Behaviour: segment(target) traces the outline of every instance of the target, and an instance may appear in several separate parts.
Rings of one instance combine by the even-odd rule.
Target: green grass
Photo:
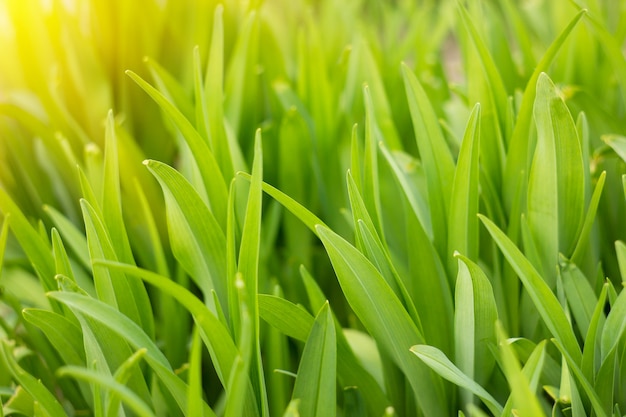
[[[0,357],[0,416],[346,416],[497,416],[620,417],[626,414],[626,220],[626,2],[609,0],[465,1],[274,0],[240,1],[38,1],[0,0]]]

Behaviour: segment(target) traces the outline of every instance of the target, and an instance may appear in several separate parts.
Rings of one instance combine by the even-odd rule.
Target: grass
[[[0,0],[0,44],[4,45],[0,81],[0,416],[375,416],[509,416],[618,417],[626,414],[626,295],[621,286],[626,277],[626,63],[622,50],[626,36],[626,8],[623,1],[366,1],[144,1],[27,2]]]

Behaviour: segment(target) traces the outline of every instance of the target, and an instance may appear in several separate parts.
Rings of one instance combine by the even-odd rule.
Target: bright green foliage
[[[493,416],[618,417],[626,411],[626,201],[626,0],[523,1],[453,0],[251,0],[40,1],[0,0],[0,416],[304,416]]]

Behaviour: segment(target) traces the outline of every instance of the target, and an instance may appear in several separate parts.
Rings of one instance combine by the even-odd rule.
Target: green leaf
[[[253,331],[252,330],[253,324],[248,310],[246,304],[242,302],[241,328],[239,340],[239,351],[241,352],[236,358],[230,373],[230,378],[226,390],[227,399],[225,417],[238,417],[244,415],[258,415],[258,409],[256,404],[244,401],[247,391],[247,384],[249,384],[249,370],[252,360],[252,354],[254,347]],[[243,302],[243,293],[246,288],[239,288],[240,298]],[[246,406],[254,408],[246,410]],[[261,395],[268,396],[264,391]],[[267,413],[266,409],[263,413]]]
[[[518,361],[506,337],[500,323],[498,321],[497,328],[503,371],[511,390],[511,395],[513,399],[513,405],[516,414],[522,417],[534,417],[545,416],[535,392],[531,389],[528,377],[523,373]]]
[[[304,206],[292,198],[276,188],[264,182],[262,186],[263,191],[272,197],[304,223],[313,233],[317,234],[316,225],[325,225],[325,223]],[[238,175],[249,181],[251,180],[251,176],[245,173],[239,172]]]
[[[600,364],[600,357],[597,352],[600,345],[598,337],[605,322],[604,310],[608,291],[608,284],[605,283],[599,296],[585,337],[583,355],[581,366],[583,374],[590,383],[594,383],[596,371]]]
[[[363,395],[370,415],[378,415],[389,405],[389,401],[381,388],[384,384],[379,365],[380,360],[377,347],[373,348],[375,352],[373,357],[365,358],[361,356],[357,358],[355,345],[350,343],[348,339],[350,336],[345,332],[349,329],[342,329],[339,321],[335,317],[335,325],[337,345],[337,367],[338,379],[343,386],[358,386]],[[303,266],[300,270],[311,305],[311,309],[317,310],[323,307],[327,299],[319,287],[317,282]],[[362,352],[367,349],[362,336],[356,345]],[[369,336],[365,343],[369,342],[373,344],[373,340]],[[312,323],[314,318],[309,316],[308,320]],[[307,334],[301,341],[306,341]]]
[[[568,303],[578,327],[582,336],[587,335],[589,327],[597,301],[595,294],[591,285],[580,269],[575,264],[563,258],[559,264],[559,272],[561,275],[564,288]]]
[[[252,322],[251,331],[251,340],[254,345],[251,361],[253,379],[252,383],[257,393],[257,397],[260,401],[260,408],[264,416],[268,414],[267,396],[261,354],[259,320],[259,313],[257,303],[257,297],[259,286],[259,259],[261,236],[262,194],[263,166],[263,159],[261,135],[261,129],[256,131],[254,159],[252,171],[252,178],[248,198],[239,254],[238,271],[243,280],[246,294],[244,298]]]
[[[124,385],[116,381],[111,377],[95,371],[84,368],[72,366],[66,366],[59,369],[57,372],[60,377],[72,377],[76,379],[84,380],[95,384],[105,388],[111,391],[117,395],[140,417],[152,417],[155,415],[151,409],[132,391]]]
[[[558,261],[558,253],[562,252],[568,255],[573,252],[583,221],[583,210],[585,202],[584,191],[584,170],[581,147],[575,124],[563,100],[547,75],[541,74],[538,79],[534,111],[538,137],[529,177],[528,218],[529,225],[541,257],[541,269],[546,280],[553,287],[555,280],[554,271]]]
[[[125,263],[134,263],[134,261],[122,213],[122,208],[118,152],[118,142],[113,112],[109,111],[106,122],[105,137],[105,144],[102,192],[101,200],[102,204],[102,219],[107,228],[109,234],[119,260]]]
[[[346,387],[343,392],[344,400],[344,413],[345,417],[362,417],[367,415],[365,406],[363,396],[358,387],[352,386],[354,387]]]
[[[472,259],[477,259],[478,253],[478,220],[476,216],[478,212],[479,180],[480,127],[480,104],[475,104],[467,124],[458,159],[452,186],[448,223],[447,252],[446,257],[448,264],[448,273],[452,275],[456,273],[457,263],[452,255],[457,251]]]
[[[260,317],[287,336],[294,338],[301,341],[306,341],[314,321],[314,319],[307,311],[283,298],[271,295],[259,294],[258,301]]]
[[[543,366],[547,363],[546,356],[546,349],[547,341],[543,340],[537,344],[526,361],[522,370],[525,376],[528,378],[530,389],[535,392],[540,386],[541,378],[546,372]],[[555,369],[556,367],[556,360],[555,363]]]
[[[581,262],[585,252],[589,246],[589,242],[592,230],[605,182],[606,176],[606,171],[603,171],[600,175],[598,179],[592,195],[577,243],[572,255],[571,258],[572,263],[579,265]]]
[[[10,215],[10,220],[8,223],[13,233],[35,269],[40,280],[41,284],[45,291],[50,291],[56,289],[56,282],[54,281],[55,271],[55,267],[54,260],[50,252],[47,242],[41,239],[35,228],[31,225],[20,209],[12,199],[4,188],[0,187],[0,210],[5,214],[5,223],[7,223],[6,217]]]
[[[479,217],[519,277],[546,325],[551,333],[564,347],[577,364],[582,359],[581,351],[570,324],[559,302],[546,283],[532,265],[514,244],[495,224],[485,217],[479,214]]]
[[[293,399],[300,399],[299,411],[303,417],[320,417],[332,414],[336,407],[336,367],[337,357],[335,331],[334,324],[328,303],[323,306],[315,320],[303,351],[293,392]]]
[[[0,340],[0,356],[7,366],[13,377],[24,389],[29,394],[38,401],[43,411],[47,417],[65,416],[66,414],[63,408],[57,400],[43,384],[33,376],[20,367],[14,357],[13,348],[10,342],[6,340]]]
[[[127,75],[141,87],[144,91],[150,95],[181,132],[191,150],[200,172],[209,200],[211,210],[220,225],[225,225],[226,215],[226,204],[228,192],[224,177],[215,158],[208,145],[202,138],[192,125],[174,105],[157,90],[132,71],[126,71]]]
[[[201,405],[203,400],[202,397],[202,340],[198,328],[194,326],[190,351],[189,359],[187,404],[186,415],[203,417],[203,411]]]
[[[91,264],[88,249],[87,240],[83,232],[61,213],[52,207],[45,205],[43,209],[52,220],[54,224],[80,262],[87,269],[91,268]]]
[[[97,294],[100,299],[112,306],[118,307],[121,312],[138,324],[151,336],[154,332],[152,310],[151,305],[141,281],[133,277],[127,277],[122,274],[106,270],[93,266],[94,282]],[[85,223],[89,251],[91,259],[106,259],[114,261],[118,260],[115,250],[108,231],[94,208],[85,200],[81,200],[81,206]]]
[[[129,275],[136,276],[157,287],[177,300],[191,313],[202,334],[203,339],[209,351],[218,376],[222,384],[226,386],[230,377],[230,372],[238,353],[238,349],[225,325],[196,297],[189,291],[180,285],[161,275],[129,265],[106,261],[96,261],[95,264],[119,271]],[[254,401],[253,396],[249,395],[245,401]],[[177,397],[177,402],[181,405],[181,399]],[[251,384],[248,389],[252,390]]]
[[[577,362],[570,354],[559,340],[553,339],[553,342],[565,358],[569,367],[571,373],[573,373],[578,381],[583,390],[588,397],[592,405],[593,410],[598,417],[608,417],[598,396],[598,394],[590,383],[585,377]]]
[[[110,306],[98,300],[75,293],[52,292],[48,295],[73,309],[90,317],[111,330],[125,339],[136,349],[144,348],[147,350],[145,359],[174,397],[181,410],[186,410],[187,406],[187,386],[179,377],[175,375],[169,363],[163,354],[143,330],[134,322]],[[205,403],[204,410],[206,416],[214,415]]]
[[[626,330],[626,291],[621,291],[615,302],[612,305],[601,334],[601,358],[603,362],[613,350],[617,348],[617,346]],[[618,241],[615,246],[624,253],[626,254],[626,245]]]
[[[448,237],[447,218],[450,207],[450,190],[453,184],[454,172],[454,163],[450,152],[448,148],[432,105],[419,81],[406,65],[402,63],[402,68],[408,102],[411,113],[415,135],[425,173],[427,184],[429,205],[433,228],[434,244],[442,258],[445,256],[445,241]]]
[[[156,161],[145,161],[144,163],[159,182],[163,190],[166,206],[167,222],[171,246],[175,257],[202,291],[205,301],[215,313],[217,311],[210,292],[215,289],[221,302],[225,305],[227,300],[225,253],[225,236],[216,219],[199,195],[181,174],[167,165]]]
[[[480,398],[494,415],[501,415],[503,408],[487,391],[459,369],[438,349],[434,347],[426,345],[416,345],[411,347],[410,351],[419,358],[428,366],[445,379],[469,391]]]
[[[422,364],[413,360],[407,347],[424,342],[423,336],[419,332],[398,299],[377,270],[358,250],[332,231],[322,226],[317,226],[317,232],[328,253],[343,291],[350,305],[356,314],[381,347],[405,373],[415,393],[418,404],[425,414],[443,415],[448,406],[445,397],[442,381],[434,375]],[[389,323],[394,323],[394,328],[389,327]]]
[[[208,65],[205,77],[205,88],[203,100],[206,100],[206,112],[205,117],[208,117],[209,137],[209,141],[216,160],[225,179],[229,179],[233,177],[233,163],[224,125],[223,92],[224,88],[223,84],[224,72],[224,38],[223,9],[223,5],[218,5],[215,9]]]
[[[66,364],[77,365],[85,365],[85,360],[81,330],[78,326],[65,317],[51,311],[39,309],[24,309],[22,313],[25,320],[41,329]]]
[[[455,296],[455,354],[456,362],[460,370],[480,384],[485,384],[489,379],[494,368],[495,360],[489,348],[496,345],[495,323],[498,318],[497,309],[492,287],[489,280],[480,267],[465,257],[457,253],[456,256],[459,264]]]
[[[134,353],[117,368],[113,376],[115,382],[123,386],[127,386],[128,381],[130,380],[133,374],[142,372],[139,367],[139,363],[145,355],[146,349],[143,348],[138,350]],[[105,407],[107,417],[114,417],[118,414],[121,398],[116,392],[109,392],[107,403]],[[139,397],[137,400],[142,401]]]
[[[509,145],[504,176],[504,199],[510,207],[514,199],[515,188],[519,181],[519,176],[529,171],[531,150],[528,145],[532,121],[537,81],[541,74],[548,70],[563,45],[586,11],[582,10],[574,17],[552,43],[535,68],[528,82],[523,94],[517,118]]]
[[[465,52],[467,56],[468,97],[471,103],[480,102],[482,115],[481,126],[482,135],[481,140],[481,165],[485,173],[484,177],[491,181],[495,190],[500,188],[505,155],[504,150],[506,130],[509,115],[508,97],[502,77],[491,54],[468,12],[462,4],[457,2],[460,21],[465,30]]]

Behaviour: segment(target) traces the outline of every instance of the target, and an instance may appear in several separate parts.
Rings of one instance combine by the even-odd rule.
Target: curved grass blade
[[[48,310],[34,309],[24,309],[22,313],[25,320],[39,328],[46,336],[50,341],[66,364],[77,365],[81,365],[85,364],[85,356],[80,328],[65,317]]]
[[[479,217],[519,277],[546,325],[554,337],[559,340],[576,363],[580,363],[582,356],[581,351],[570,324],[559,302],[546,283],[532,265],[508,237],[490,220],[479,214]]]
[[[58,401],[42,383],[19,366],[13,355],[11,343],[7,340],[0,340],[0,355],[12,375],[22,388],[38,401],[45,416],[49,417],[66,416],[64,409]]]
[[[402,168],[399,162],[391,153],[384,144],[379,144],[380,149],[382,154],[393,171],[399,184],[403,191],[410,206],[418,220],[420,225],[424,232],[428,237],[430,241],[433,241],[433,226],[430,212],[427,208],[428,204],[422,196],[419,191],[415,189],[415,186],[408,170]]]
[[[364,394],[366,405],[370,414],[375,415],[381,414],[384,409],[389,406],[389,400],[386,396],[381,387],[384,385],[382,375],[378,378],[374,377],[377,373],[370,367],[365,368],[365,363],[358,359],[339,321],[335,317],[335,325],[337,345],[337,368],[338,379],[343,386],[358,386],[360,391]],[[311,309],[316,310],[321,308],[325,304],[327,299],[319,287],[318,283],[302,265],[300,270],[307,292],[311,305]],[[310,315],[309,317],[311,324],[314,319]],[[306,342],[306,337],[301,340]]]
[[[173,253],[176,258],[202,291],[206,303],[216,312],[210,291],[215,290],[221,302],[225,305],[227,300],[227,293],[225,277],[226,271],[225,236],[217,220],[192,186],[179,172],[165,164],[150,160],[143,162],[159,182],[163,190],[165,199],[168,230]]]
[[[106,270],[93,266],[94,283],[99,298],[110,305],[118,307],[121,312],[138,324],[150,335],[154,335],[154,326],[151,305],[141,281],[133,277],[130,278],[118,273]],[[88,247],[91,259],[108,259],[114,261],[118,260],[115,250],[108,231],[94,208],[85,200],[81,200],[81,206],[87,234]]]
[[[238,353],[238,349],[233,340],[226,326],[196,297],[189,291],[180,285],[161,275],[129,265],[107,261],[95,261],[95,264],[120,271],[126,274],[135,276],[157,287],[177,300],[191,313],[197,325],[201,330],[201,334],[210,354],[217,374],[223,386],[227,386],[233,364]],[[253,395],[249,395],[245,401],[255,401]],[[250,383],[248,390],[253,390]],[[184,410],[185,406],[180,408]]]
[[[424,339],[415,326],[398,299],[377,270],[359,251],[335,233],[323,226],[317,226],[317,233],[325,247],[348,302],[365,326],[382,348],[405,373],[413,389],[420,408],[428,415],[444,415],[448,407],[442,381],[422,364],[413,360],[408,348],[417,343],[423,343]],[[395,323],[393,330],[388,324]]]
[[[501,415],[503,407],[482,387],[456,367],[440,350],[434,347],[426,345],[416,345],[411,347],[410,351],[428,366],[436,372],[443,378],[458,386],[468,390],[481,399],[487,408],[495,415]]]
[[[259,294],[258,299],[259,311],[261,318],[284,334],[295,339],[302,341],[306,341],[315,319],[305,310],[302,307],[298,306],[283,298],[271,295]]]
[[[416,139],[426,177],[428,192],[428,198],[435,246],[440,256],[444,257],[446,248],[445,241],[448,235],[447,228],[447,218],[450,206],[450,195],[449,191],[453,183],[454,171],[454,163],[450,152],[448,148],[432,105],[419,81],[406,65],[402,63],[402,71]]]
[[[132,391],[123,384],[116,381],[111,377],[95,371],[84,368],[72,366],[66,366],[59,369],[57,372],[60,377],[72,377],[78,380],[82,380],[90,382],[112,391],[115,395],[119,396],[139,417],[154,417],[155,415],[151,409]]]
[[[336,343],[334,323],[328,303],[326,303],[319,312],[312,327],[303,351],[296,379],[292,398],[300,400],[299,412],[304,416],[319,417],[325,416],[336,408],[336,374],[337,360]]]
[[[43,209],[52,220],[54,224],[80,262],[87,269],[91,268],[91,265],[88,248],[87,241],[83,232],[78,229],[75,225],[60,212],[50,206],[44,205]]]
[[[192,125],[174,105],[157,90],[140,77],[131,71],[126,71],[127,75],[141,87],[154,100],[180,131],[189,146],[198,166],[209,200],[212,212],[220,225],[226,225],[226,204],[228,193],[227,184],[216,160],[208,145],[202,138]]]
[[[271,185],[263,182],[262,187],[263,191],[277,201],[304,223],[311,231],[317,235],[316,225],[325,225],[325,223],[303,205]],[[239,172],[237,175],[249,181],[251,180],[251,176],[247,173]]]
[[[168,361],[155,344],[141,328],[131,320],[112,307],[98,300],[75,293],[57,292],[49,292],[48,296],[87,316],[121,336],[137,349],[146,348],[146,354],[145,359],[174,397],[181,410],[187,410],[187,386],[179,377],[175,375]],[[209,407],[203,404],[205,416],[214,416]]]
[[[113,380],[119,384],[126,387],[129,380],[134,372],[137,372],[139,362],[142,360],[146,353],[146,349],[143,348],[138,350],[120,365],[113,376]],[[118,415],[120,403],[122,399],[120,397],[115,391],[109,393],[105,408],[107,417],[115,417]],[[136,398],[141,401],[139,397]]]

